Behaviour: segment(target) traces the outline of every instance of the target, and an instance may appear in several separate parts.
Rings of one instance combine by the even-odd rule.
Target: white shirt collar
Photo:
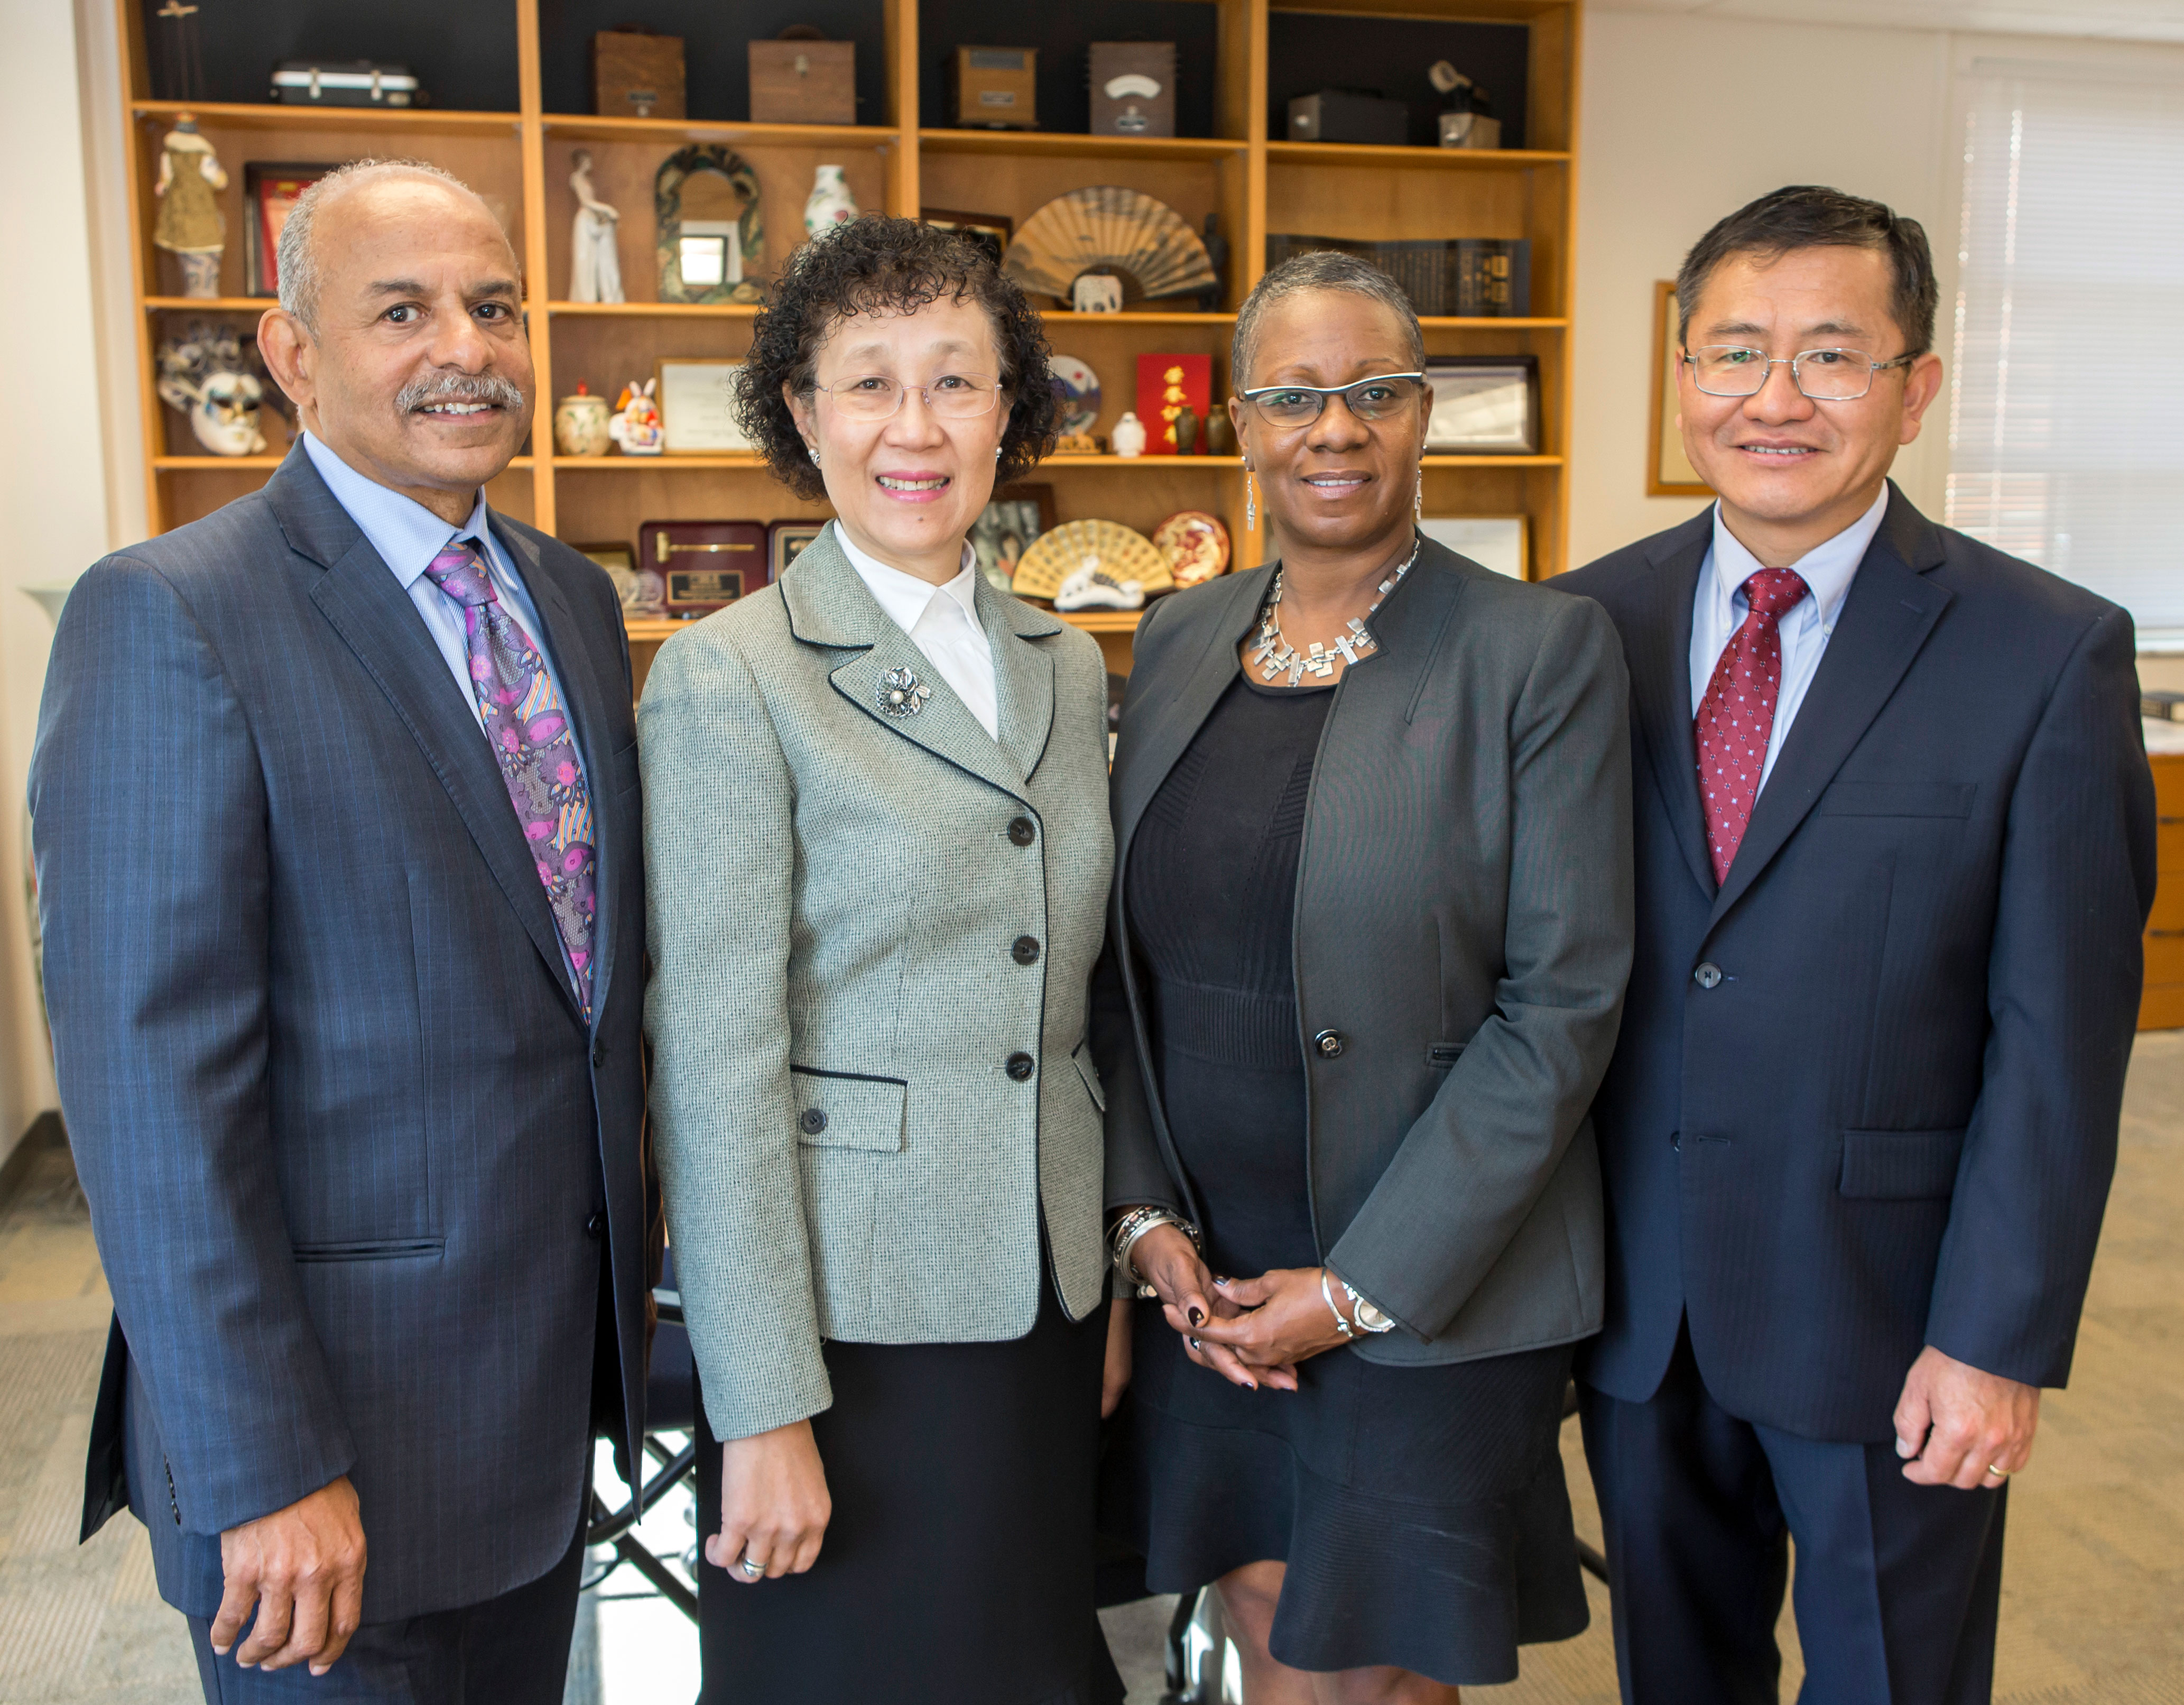
[[[333,495],[406,589],[413,585],[443,549],[454,539],[475,537],[488,547],[486,555],[491,561],[489,510],[481,487],[470,516],[454,527],[423,505],[357,471],[336,453],[306,431],[302,437],[307,455]]]
[[[1877,532],[1888,505],[1889,490],[1886,482],[1872,505],[1850,527],[1815,547],[1791,565],[1809,588],[1810,606],[1821,628],[1832,630],[1858,569]],[[1713,595],[1719,609],[1726,611],[1746,580],[1765,566],[1731,532],[1723,520],[1719,502],[1713,508],[1712,561]]]
[[[983,637],[975,604],[976,554],[967,543],[964,548],[961,569],[955,578],[939,587],[881,562],[856,547],[837,520],[833,525],[836,542],[888,616],[907,635],[913,630],[935,596],[946,595],[960,607],[973,632]]]

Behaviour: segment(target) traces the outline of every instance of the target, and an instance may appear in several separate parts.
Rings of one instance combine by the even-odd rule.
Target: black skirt
[[[1278,1662],[1316,1672],[1391,1664],[1451,1685],[1490,1685],[1517,1679],[1518,1645],[1574,1636],[1589,1621],[1558,1443],[1559,1418],[1574,1350],[1560,1346],[1443,1366],[1394,1367],[1368,1362],[1344,1347],[1301,1363],[1299,1391],[1246,1390],[1191,1362],[1154,1302],[1137,1307],[1131,1401],[1106,1469],[1108,1524],[1147,1557],[1146,1586],[1155,1592],[1191,1591],[1247,1563],[1271,1559],[1288,1564],[1269,1644]]]
[[[1072,1325],[1060,1309],[1048,1272],[1034,1330],[1014,1342],[884,1346],[829,1342],[823,1347],[834,1403],[811,1420],[833,1507],[821,1556],[809,1573],[745,1586],[700,1558],[701,1705],[838,1705],[866,1699],[896,1705],[1119,1705],[1125,1693],[1100,1632],[1095,1607],[1095,1516],[1100,1400],[1107,1307]],[[698,1493],[701,1540],[720,1530],[721,1448],[707,1427],[699,1390]]]

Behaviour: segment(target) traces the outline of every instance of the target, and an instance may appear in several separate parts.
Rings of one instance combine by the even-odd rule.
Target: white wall
[[[48,1052],[31,968],[24,841],[24,792],[52,626],[21,588],[66,583],[114,543],[117,531],[141,526],[142,503],[116,503],[108,472],[109,437],[134,437],[135,410],[112,407],[112,348],[125,348],[129,326],[103,326],[98,308],[114,254],[111,241],[93,242],[88,187],[96,159],[117,168],[122,137],[110,67],[96,149],[86,140],[82,88],[93,67],[80,64],[75,8],[54,0],[0,0],[0,61],[9,67],[10,98],[0,104],[0,156],[17,164],[9,175],[8,226],[17,243],[13,263],[0,270],[0,324],[12,328],[8,404],[0,419],[0,1159],[4,1159],[38,1112],[55,1105]],[[85,5],[92,35],[83,46],[96,55],[102,19],[109,52],[112,7]]]
[[[1646,496],[1653,281],[1673,277],[1685,250],[1712,223],[1761,194],[1791,183],[1821,183],[1879,199],[1924,223],[1945,274],[1938,342],[1947,357],[1956,231],[1953,174],[1945,167],[1948,125],[1950,38],[1942,31],[1845,28],[1588,9],[1581,65],[1571,561],[1573,567],[1696,513],[1704,500]],[[1898,459],[1897,476],[1913,500],[1938,516],[1947,464],[1941,432],[1930,430]],[[1814,62],[1852,64],[1846,96],[1822,103],[1796,93],[1792,68]],[[1741,66],[1744,81],[1715,79],[1703,93],[1695,81],[1701,65]]]

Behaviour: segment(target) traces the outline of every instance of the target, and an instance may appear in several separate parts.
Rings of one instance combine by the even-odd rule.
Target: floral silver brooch
[[[930,696],[930,689],[908,668],[891,669],[881,677],[877,694],[878,707],[884,714],[899,718],[916,715]]]

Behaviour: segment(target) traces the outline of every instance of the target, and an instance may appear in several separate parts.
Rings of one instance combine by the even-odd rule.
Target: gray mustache
[[[491,372],[476,375],[452,374],[410,382],[398,392],[393,402],[398,412],[409,413],[432,404],[454,401],[481,403],[516,412],[524,408],[523,393],[509,380]]]

